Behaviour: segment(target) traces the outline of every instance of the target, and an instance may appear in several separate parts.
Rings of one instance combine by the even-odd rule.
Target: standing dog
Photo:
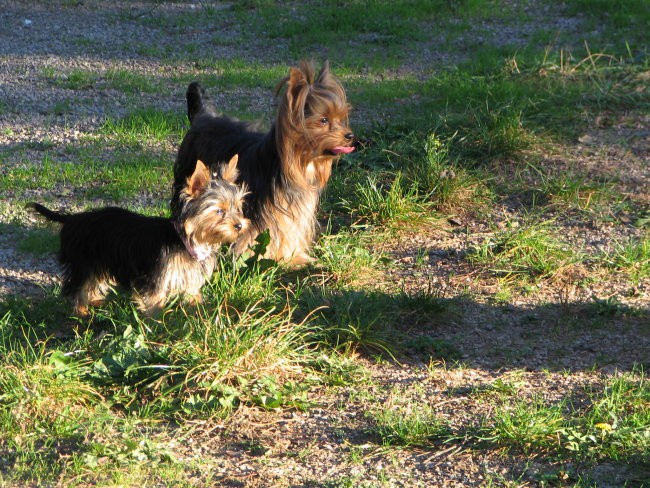
[[[288,76],[281,81],[276,88],[279,104],[275,122],[268,133],[255,132],[248,124],[218,115],[205,104],[203,88],[196,82],[190,83],[187,93],[188,116],[192,126],[182,142],[174,167],[174,190],[171,204],[173,214],[181,213],[183,204],[180,197],[185,180],[193,171],[198,158],[213,168],[221,161],[227,160],[235,154],[239,154],[239,182],[247,185],[249,192],[244,207],[244,214],[252,223],[234,243],[234,251],[238,254],[245,253],[258,234],[268,229],[271,239],[265,256],[293,266],[305,265],[312,259],[309,254],[317,229],[316,213],[321,192],[329,179],[333,162],[343,154],[353,152],[354,136],[348,125],[348,106],[344,89],[331,73],[327,61],[317,76],[311,63],[303,61],[298,66],[291,68]]]
[[[201,161],[196,162],[195,168],[186,180],[179,196],[182,209],[178,216],[170,218],[144,216],[121,208],[111,207],[74,214],[65,214],[53,211],[37,203],[31,203],[30,207],[50,220],[61,223],[59,259],[63,268],[63,295],[73,295],[76,314],[87,315],[89,305],[95,306],[101,304],[113,285],[120,285],[134,291],[139,308],[148,313],[160,308],[174,295],[188,295],[192,302],[201,302],[201,287],[214,271],[217,261],[214,254],[221,244],[235,241],[247,227],[248,221],[243,217],[242,206],[245,190],[235,185],[237,157],[233,157],[228,165],[219,166],[220,178],[212,178],[210,171]]]

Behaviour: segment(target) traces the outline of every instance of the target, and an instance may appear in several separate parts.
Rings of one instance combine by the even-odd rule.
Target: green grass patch
[[[107,71],[103,77],[104,82],[108,88],[110,88],[121,91],[127,94],[137,95],[139,93],[155,93],[160,91],[159,84],[149,76],[139,74],[123,69]],[[156,80],[161,79],[157,76]]]
[[[482,428],[479,437],[484,441],[530,453],[554,453],[568,458],[574,456],[585,460],[606,459],[622,462],[643,462],[650,459],[650,440],[647,435],[650,430],[650,416],[647,409],[650,392],[643,372],[622,374],[610,380],[603,390],[590,392],[589,405],[583,409],[573,407],[566,398],[556,403],[550,403],[540,398],[515,400],[498,409]]]
[[[403,175],[399,172],[394,175],[373,175],[368,177],[366,181],[356,184],[352,200],[343,200],[341,205],[353,215],[359,225],[372,225],[382,229],[401,229],[414,227],[419,223],[431,220],[431,207],[419,194],[416,186],[404,181]]]
[[[199,79],[201,83],[207,90],[208,94],[217,92],[225,89],[244,88],[264,88],[268,94],[270,100],[274,89],[280,80],[289,74],[289,65],[283,64],[266,64],[241,58],[221,59],[207,58],[197,58],[196,63],[200,69],[204,71],[200,77],[195,76],[190,79],[186,75],[182,79],[174,78],[177,83],[187,84],[194,79]]]
[[[314,248],[314,253],[324,272],[323,278],[329,282],[328,286],[335,288],[348,288],[354,285],[359,286],[374,279],[379,268],[384,263],[381,254],[369,247],[369,237],[358,231],[350,231],[346,229],[336,234],[326,234],[321,237]]]
[[[338,63],[343,62],[349,66],[397,67],[407,54],[418,48],[416,43],[430,38],[432,30],[444,23],[448,31],[454,28],[460,32],[470,29],[471,24],[461,22],[449,23],[450,18],[457,20],[474,16],[481,16],[491,10],[485,2],[469,0],[456,2],[412,0],[392,2],[381,0],[354,0],[343,7],[334,0],[312,4],[289,2],[240,2],[232,8],[239,22],[245,23],[254,35],[285,40],[293,57],[309,57],[323,46],[328,46],[328,57]]]
[[[473,263],[487,266],[490,272],[505,279],[516,278],[535,279],[542,279],[551,277],[563,268],[580,260],[579,254],[573,249],[559,241],[552,233],[552,222],[531,222],[514,225],[509,228],[495,232],[493,236],[487,239],[483,243],[469,251],[467,257]]]
[[[47,68],[42,71],[42,76],[58,87],[73,90],[83,90],[92,88],[99,78],[99,77],[96,73],[85,70],[72,70],[66,73],[59,72],[54,68]]]
[[[388,318],[394,315],[394,304],[381,293],[368,293],[360,291],[331,291],[316,288],[305,290],[301,296],[301,305],[303,310],[310,311],[314,314],[314,322],[319,331],[319,341],[338,351],[351,352],[362,350],[366,352],[383,353],[391,354],[394,350],[392,341],[391,326]]]
[[[58,251],[59,247],[59,236],[54,230],[44,229],[32,229],[18,241],[17,246],[18,250],[37,255],[42,255],[52,253]]]
[[[558,447],[557,435],[565,426],[564,412],[565,408],[564,402],[548,404],[540,398],[534,398],[525,400],[519,400],[502,407],[498,411],[489,421],[490,425],[483,427],[484,433],[489,433],[491,437],[483,437],[482,440],[498,445],[518,449],[525,453],[549,451]]]
[[[443,440],[449,436],[450,430],[446,423],[438,416],[430,406],[416,402],[407,402],[397,395],[393,395],[385,401],[383,406],[370,413],[369,416],[373,422],[372,431],[381,438],[381,443],[386,446],[398,446],[414,448],[419,447],[430,447],[439,441]]]
[[[472,442],[476,449],[496,447],[528,455],[551,456],[557,460],[572,460],[586,464],[606,460],[623,463],[643,463],[650,459],[650,417],[647,409],[650,391],[644,371],[636,370],[609,379],[603,387],[588,391],[586,400],[574,403],[568,395],[556,401],[550,401],[539,395],[521,397],[518,385],[499,379],[485,388],[474,390],[473,395],[495,405],[481,420],[478,425],[468,425],[457,430],[452,429],[436,415],[428,405],[408,401],[405,395],[391,395],[382,406],[368,414],[373,421],[373,430],[385,445],[421,447],[433,447],[440,443]]]
[[[302,57],[308,55],[314,46],[330,45],[337,62],[342,57],[349,63],[360,64],[359,51],[365,54],[364,59],[372,58],[379,59],[378,53],[372,54],[373,49],[381,49],[384,59],[382,64],[386,65],[387,60],[398,58],[404,52],[399,48],[406,42],[424,38],[424,26],[419,25],[420,21],[431,19],[440,9],[440,5],[435,2],[416,1],[402,2],[392,2],[359,0],[343,8],[339,8],[334,1],[309,5],[301,4],[301,16],[296,16],[294,11],[279,3],[257,5],[256,14],[262,19],[262,23],[251,23],[248,11],[241,8],[237,11],[238,17],[257,31],[263,25],[271,39],[282,38],[288,41],[290,51],[294,57]],[[357,42],[356,56],[345,56],[343,46],[348,43],[343,40],[353,40]],[[352,12],[363,12],[362,16]]]
[[[22,199],[30,190],[55,189],[57,194],[69,197],[73,194],[80,198],[92,199],[97,197],[120,201],[125,198],[130,198],[147,193],[154,193],[159,199],[167,194],[171,179],[172,161],[164,161],[144,155],[124,155],[107,162],[85,157],[79,162],[56,161],[46,155],[38,165],[24,164],[12,167],[0,175],[0,188],[5,194]]]
[[[637,280],[650,276],[650,239],[647,237],[642,237],[638,239],[633,239],[625,243],[616,243],[613,250],[605,253],[600,257],[600,261],[608,268],[624,271],[631,275]]]
[[[566,3],[566,10],[569,15],[581,15],[587,18],[587,25],[585,30],[593,31],[596,27],[599,31],[598,40],[607,39],[611,49],[620,54],[626,54],[629,49],[626,44],[636,51],[644,51],[647,56],[647,40],[644,35],[650,20],[650,13],[647,7],[647,3],[642,0],[572,0]],[[607,32],[604,36],[602,31]]]
[[[591,211],[596,212],[601,209],[604,204],[611,202],[614,198],[614,192],[606,182],[595,182],[585,177],[567,172],[553,176],[543,177],[538,189],[543,196],[541,202],[542,204],[545,200],[550,204],[562,208],[576,209],[580,211],[587,212]]]
[[[649,98],[642,88],[643,67],[603,55],[599,56],[586,49],[583,56],[569,63],[558,53],[545,53],[495,60],[490,69],[477,70],[473,65],[462,69],[444,70],[422,81],[406,76],[397,80],[389,79],[379,82],[375,79],[362,78],[344,79],[352,105],[369,105],[390,121],[391,131],[403,135],[413,130],[419,133],[435,132],[442,141],[453,140],[448,150],[453,159],[467,165],[475,165],[495,160],[518,159],[521,153],[536,147],[547,138],[563,142],[573,141],[581,135],[587,122],[605,110],[612,111],[648,107]]]
[[[437,208],[447,210],[460,209],[464,211],[481,206],[489,200],[489,192],[485,185],[476,174],[468,170],[452,160],[449,153],[451,145],[454,144],[453,138],[444,142],[433,133],[428,136],[424,147],[423,156],[413,158],[407,164],[406,169],[407,173],[418,189],[419,194],[421,194]]]
[[[101,130],[101,134],[115,139],[121,143],[138,147],[148,143],[159,143],[171,140],[177,141],[181,139],[187,127],[186,122],[186,117],[184,113],[170,113],[150,108],[135,111],[120,119],[107,119]]]

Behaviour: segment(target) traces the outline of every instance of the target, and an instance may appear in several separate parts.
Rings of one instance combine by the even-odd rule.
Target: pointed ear
[[[329,61],[327,60],[326,59],[317,78],[317,83],[321,83],[330,76],[330,70]]]
[[[287,86],[287,90],[285,96],[285,101],[288,112],[287,116],[292,125],[301,126],[304,118],[304,110],[306,101],[309,91],[309,81],[305,73],[300,68],[291,68],[289,76],[285,80]]]
[[[238,154],[235,154],[230,160],[227,164],[222,164],[221,172],[220,176],[226,181],[234,185],[238,176],[237,163],[238,165]]]
[[[305,74],[301,69],[297,68],[291,68],[288,80],[287,96],[290,106],[293,107],[294,105],[293,101],[299,100],[302,92],[308,86],[309,82]]]
[[[207,186],[210,180],[211,176],[209,168],[200,160],[197,160],[194,172],[187,180],[187,192],[190,196],[195,197],[203,191]]]

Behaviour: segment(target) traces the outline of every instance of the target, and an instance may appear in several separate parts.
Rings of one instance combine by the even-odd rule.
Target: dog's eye
[[[222,216],[224,214],[224,210],[222,209],[217,209],[216,212],[217,215]]]
[[[329,123],[329,121],[327,117],[322,117],[320,121],[322,125],[325,125]]]

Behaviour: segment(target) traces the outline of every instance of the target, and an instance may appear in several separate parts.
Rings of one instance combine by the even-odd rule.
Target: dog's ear
[[[234,185],[238,176],[237,163],[238,165],[238,154],[235,154],[228,163],[221,166],[220,175],[224,180]]]
[[[194,172],[188,179],[187,186],[187,192],[190,196],[195,197],[205,189],[209,183],[211,176],[209,168],[200,160],[197,160]]]
[[[327,81],[329,81],[330,75],[330,70],[329,61],[327,60],[326,59],[316,80],[317,83],[322,84],[326,84]]]
[[[303,69],[293,67],[295,68],[291,68],[289,76],[287,80],[287,91],[286,95],[289,109],[292,114],[303,111],[308,92],[309,83],[308,74]]]

